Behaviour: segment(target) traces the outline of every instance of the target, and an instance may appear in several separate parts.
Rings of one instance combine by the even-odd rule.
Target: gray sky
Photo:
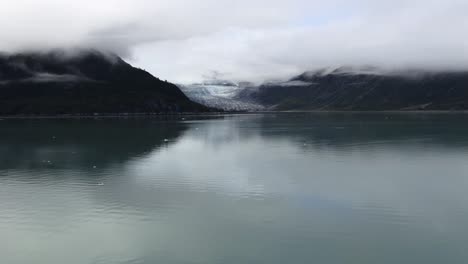
[[[214,71],[220,72],[222,77],[228,79],[257,81],[283,78],[304,71],[324,67],[346,65],[374,65],[387,68],[413,67],[435,69],[468,69],[468,0],[278,0],[64,0],[1,0],[0,5],[0,51],[14,51],[29,49],[63,47],[92,47],[114,51],[123,56],[137,66],[144,68],[160,78],[183,83],[199,81]]]

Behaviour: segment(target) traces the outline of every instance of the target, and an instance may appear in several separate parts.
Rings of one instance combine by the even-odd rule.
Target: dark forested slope
[[[468,72],[404,72],[388,74],[381,74],[369,72],[352,72],[342,68],[329,72],[321,71],[305,73],[282,83],[268,83],[257,87],[253,87],[243,90],[237,97],[252,100],[273,110],[464,110],[468,109]]]
[[[149,113],[172,112],[189,112],[208,111],[209,109],[191,101],[173,84],[160,80],[143,70],[133,67],[115,55],[107,54],[92,50],[87,50],[70,55],[63,51],[58,51],[42,53],[0,54],[0,115],[47,115],[70,114],[113,113]]]

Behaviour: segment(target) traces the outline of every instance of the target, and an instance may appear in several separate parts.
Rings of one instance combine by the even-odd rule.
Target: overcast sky
[[[341,65],[373,65],[389,68],[412,67],[436,69],[468,69],[468,0],[462,0],[227,0],[0,0],[0,51],[16,51],[26,49],[43,49],[55,47],[93,47],[116,52],[134,64],[147,70],[159,77],[173,82],[188,83],[202,80],[217,72],[225,79],[258,81],[269,79],[280,79],[306,70]]]

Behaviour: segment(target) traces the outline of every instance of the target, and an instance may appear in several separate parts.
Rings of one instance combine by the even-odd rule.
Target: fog
[[[156,76],[173,82],[186,83],[201,81],[215,71],[220,73],[218,77],[238,81],[260,81],[285,78],[304,71],[327,67],[372,65],[391,70],[410,68],[418,68],[432,70],[468,70],[468,15],[468,1],[456,0],[379,0],[331,0],[327,1],[307,0],[196,0],[102,0],[98,1],[46,0],[5,0],[0,2],[0,32],[2,36],[0,51],[11,52],[57,48],[95,48],[117,53],[137,66],[146,69]]]

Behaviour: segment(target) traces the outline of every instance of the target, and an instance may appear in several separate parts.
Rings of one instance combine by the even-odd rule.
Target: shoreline
[[[104,118],[115,119],[138,118],[176,117],[208,116],[244,115],[267,114],[297,114],[302,113],[325,114],[468,114],[468,110],[371,110],[367,111],[345,110],[291,110],[289,111],[269,111],[235,112],[231,111],[223,112],[203,112],[195,113],[197,112],[175,113],[136,113],[132,114],[128,113],[122,114],[117,113],[103,114],[80,114],[50,115],[24,115],[0,116],[0,120],[11,119],[99,119]]]

